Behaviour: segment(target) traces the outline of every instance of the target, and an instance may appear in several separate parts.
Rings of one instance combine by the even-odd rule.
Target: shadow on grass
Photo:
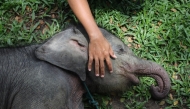
[[[143,6],[142,3],[143,5],[143,0],[108,0],[104,1],[100,0],[89,0],[90,8],[91,6],[92,11],[95,9],[111,10],[114,10],[119,11],[124,14],[130,16],[136,15],[137,12],[141,10]]]

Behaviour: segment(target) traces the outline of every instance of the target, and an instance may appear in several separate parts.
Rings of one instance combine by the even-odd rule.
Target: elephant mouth
[[[123,66],[119,66],[119,67],[121,70],[120,75],[124,76],[126,79],[130,80],[130,82],[134,85],[138,85],[139,84],[139,80],[137,75],[133,73],[129,72],[129,70],[128,70]]]

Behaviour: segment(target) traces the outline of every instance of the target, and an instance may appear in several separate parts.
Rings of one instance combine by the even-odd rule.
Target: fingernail
[[[113,73],[113,71],[110,71],[110,73]]]
[[[99,74],[96,74],[96,76],[99,76]]]
[[[101,77],[104,77],[104,75],[101,75]]]
[[[89,69],[87,70],[91,71],[91,69]]]
[[[114,58],[118,58],[117,57],[114,53]]]

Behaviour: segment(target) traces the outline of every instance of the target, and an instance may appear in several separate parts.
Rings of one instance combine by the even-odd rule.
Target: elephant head
[[[105,78],[96,77],[94,74],[94,68],[90,73],[87,69],[88,55],[88,42],[89,40],[87,34],[82,26],[74,26],[76,27],[69,28],[57,34],[38,48],[35,53],[36,53],[37,58],[48,62],[59,67],[67,70],[71,72],[75,73],[80,77],[82,81],[86,81],[89,88],[101,93],[113,91],[122,91],[126,90],[131,83],[138,84],[139,82],[138,76],[148,76],[153,78],[157,81],[157,86],[151,86],[150,90],[151,94],[154,99],[162,99],[168,95],[171,86],[170,79],[167,73],[164,68],[157,64],[157,63],[146,60],[141,59],[135,56],[129,48],[120,40],[115,36],[105,30],[100,28],[100,29],[105,37],[109,42],[113,50],[117,57],[117,59],[112,59],[113,73],[110,73],[106,67],[105,72]]]

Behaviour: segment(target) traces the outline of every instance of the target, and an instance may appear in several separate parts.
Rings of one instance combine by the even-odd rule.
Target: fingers
[[[99,61],[97,57],[95,60],[95,75],[98,76],[99,76]]]
[[[111,74],[113,71],[112,64],[109,56],[108,58],[107,56],[106,60],[106,64],[107,62],[108,69],[110,72]]]
[[[107,67],[108,65],[108,70],[111,72],[109,73],[113,72],[113,69],[111,61],[110,56],[113,58],[117,58],[114,54],[114,53],[111,47],[108,42],[104,39],[101,40],[99,39],[94,40],[96,39],[92,40],[91,41],[89,44],[89,58],[88,65],[88,69],[90,72],[93,64],[95,67],[94,66],[95,70],[94,68],[95,72],[95,75],[98,76],[104,77],[105,75],[105,65],[104,65],[106,61],[106,63]],[[94,65],[93,63],[94,61]]]
[[[112,58],[117,58],[117,57],[114,53],[111,47],[110,48],[109,53]]]
[[[104,69],[105,71],[104,66],[104,59],[101,59],[100,62],[100,69],[101,77],[104,77],[105,72]]]
[[[91,71],[93,60],[93,58],[91,54],[89,54],[89,55],[88,68],[89,71]]]
[[[100,59],[100,60],[97,58],[93,59],[93,57],[90,58],[89,56],[88,69],[90,72],[91,70],[93,61],[94,59],[95,67],[95,75],[98,76],[104,77],[105,72],[104,74],[105,71],[104,70],[104,59]]]
[[[103,58],[103,57],[99,59],[98,57],[93,58],[92,56],[89,56],[88,66],[88,70],[91,71],[93,61],[94,61],[95,69],[95,75],[98,76],[104,77],[105,75],[105,63],[104,65],[105,61],[108,67],[108,71],[109,69],[110,73],[114,71],[113,70],[111,60],[107,51],[107,57],[105,57],[106,59]]]
[[[88,65],[88,70],[91,71],[93,60],[95,64],[95,75],[98,76],[100,75],[99,71],[99,69],[101,73],[101,77],[104,77],[104,69],[103,71],[104,67],[104,61],[102,62],[103,61],[99,61],[98,57],[95,57],[94,59],[93,54],[92,56],[90,52],[89,54],[89,58]],[[100,64],[100,65],[99,66],[99,64]]]

